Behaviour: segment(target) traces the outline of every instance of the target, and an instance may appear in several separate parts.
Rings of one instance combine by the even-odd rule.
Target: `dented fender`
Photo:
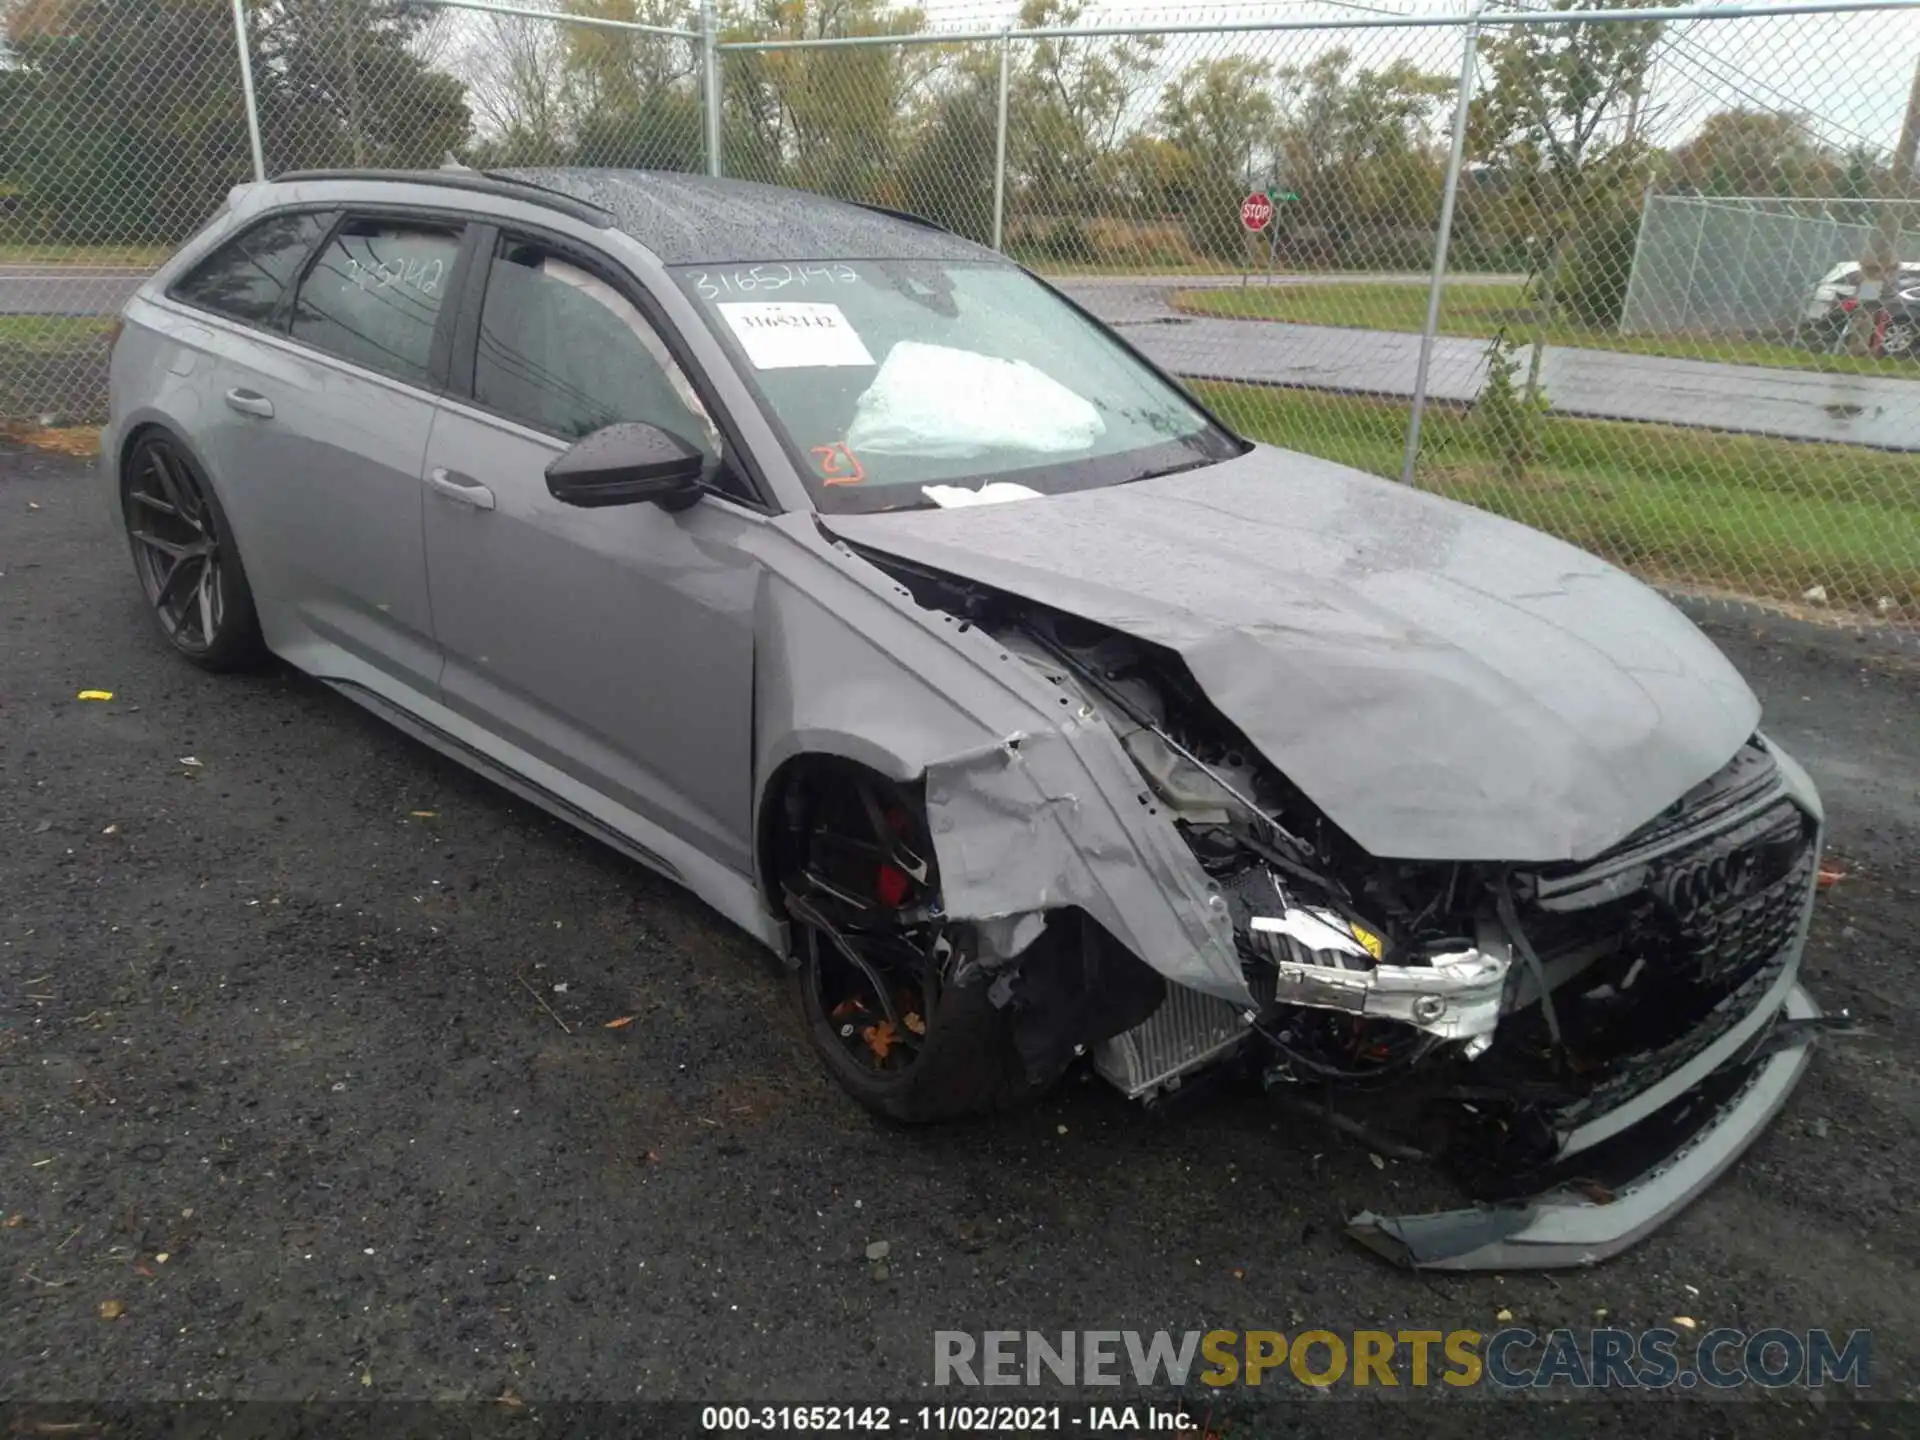
[[[845,757],[897,781],[922,780],[946,910],[953,918],[989,922],[1077,906],[1166,979],[1233,1001],[1248,1002],[1228,909],[1106,723],[984,632],[941,612],[925,610],[893,578],[822,536],[806,516],[786,516],[771,525],[755,543],[764,567],[755,613],[755,834],[761,833],[772,784],[787,763],[809,754]]]

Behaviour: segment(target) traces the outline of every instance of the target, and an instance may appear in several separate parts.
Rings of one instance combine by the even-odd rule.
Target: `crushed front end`
[[[1355,1216],[1350,1233],[1394,1262],[1422,1268],[1526,1268],[1591,1264],[1624,1249],[1695,1198],[1760,1132],[1799,1079],[1820,1017],[1797,977],[1816,885],[1822,822],[1818,799],[1801,769],[1754,732],[1719,770],[1599,855],[1576,862],[1383,858],[1362,848],[1223,716],[1176,653],[1108,626],[894,559],[886,566],[922,604],[977,626],[1057,688],[1067,713],[1103,722],[1138,771],[1141,811],[1175,826],[1205,881],[1192,887],[1209,914],[1229,917],[1239,976],[1210,992],[1176,982],[1163,956],[1148,965],[1094,945],[1071,983],[1025,966],[1015,944],[982,957],[1033,1054],[1088,1049],[1095,1069],[1129,1097],[1155,1102],[1201,1071],[1250,1070],[1310,1123],[1329,1123],[1386,1153],[1435,1162],[1471,1203],[1431,1214]],[[1128,991],[1129,966],[1153,983]]]
[[[1355,1217],[1353,1236],[1400,1264],[1436,1268],[1521,1268],[1591,1264],[1630,1245],[1698,1195],[1764,1127],[1803,1071],[1818,1014],[1796,978],[1817,878],[1821,820],[1817,797],[1795,764],[1755,734],[1721,770],[1604,854],[1578,865],[1380,861],[1361,851],[1226,724],[1169,656],[1073,618],[1029,610],[995,635],[1103,713],[1230,910],[1252,1006],[1173,987],[1147,1020],[1092,1047],[1096,1069],[1130,1096],[1153,1099],[1198,1070],[1230,1062],[1257,1068],[1270,1088],[1393,1152],[1431,1158],[1455,1179],[1472,1204],[1434,1214]]]

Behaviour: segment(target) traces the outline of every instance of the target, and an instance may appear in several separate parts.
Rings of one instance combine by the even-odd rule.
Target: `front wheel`
[[[896,1121],[919,1123],[1006,1110],[1043,1092],[1054,1076],[1031,1077],[1014,1042],[1011,1011],[992,1004],[988,977],[974,966],[974,927],[945,919],[923,808],[905,789],[849,763],[822,761],[810,767],[783,795],[778,883],[792,931],[793,986],[810,1038],[832,1076],[866,1108]]]
[[[121,476],[122,512],[137,575],[163,635],[180,655],[210,671],[234,670],[259,662],[265,652],[250,590],[227,520],[204,475],[178,444],[158,433],[145,436],[130,451]]]

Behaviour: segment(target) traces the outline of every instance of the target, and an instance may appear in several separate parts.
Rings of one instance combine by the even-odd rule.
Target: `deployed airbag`
[[[1001,449],[1060,455],[1089,449],[1106,429],[1094,405],[1027,362],[999,358],[965,350],[903,340],[892,347],[869,388],[860,395],[844,442],[854,453],[910,455],[933,458],[969,458]]]

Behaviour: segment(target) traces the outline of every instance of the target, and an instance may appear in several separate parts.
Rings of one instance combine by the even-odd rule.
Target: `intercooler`
[[[1240,1008],[1227,1001],[1170,982],[1165,1001],[1146,1021],[1094,1047],[1092,1058],[1097,1072],[1133,1099],[1174,1085],[1186,1074],[1206,1065],[1242,1041],[1250,1031]]]

